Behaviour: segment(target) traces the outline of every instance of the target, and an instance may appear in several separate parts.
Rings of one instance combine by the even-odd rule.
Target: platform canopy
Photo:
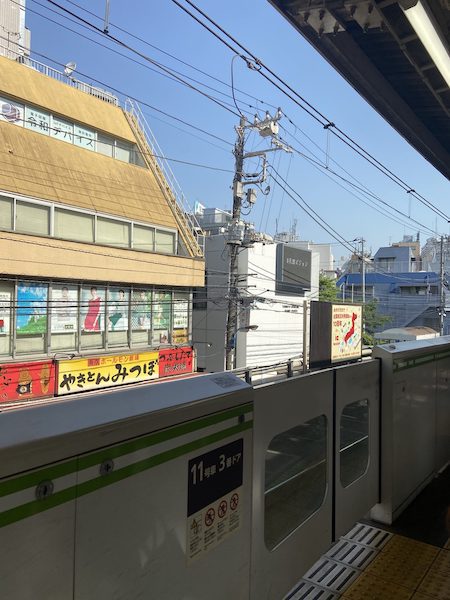
[[[450,0],[394,0],[269,0],[292,24],[378,112],[417,150],[446,177],[450,179],[450,12]]]

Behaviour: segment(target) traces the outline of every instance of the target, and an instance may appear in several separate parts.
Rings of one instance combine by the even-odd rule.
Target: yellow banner
[[[59,395],[85,391],[156,379],[159,377],[158,351],[135,354],[96,357],[72,360],[58,361],[58,385],[57,394]]]
[[[332,323],[331,332],[332,336],[331,345],[331,362],[346,360],[361,358],[362,325],[362,307],[357,305],[332,305]]]

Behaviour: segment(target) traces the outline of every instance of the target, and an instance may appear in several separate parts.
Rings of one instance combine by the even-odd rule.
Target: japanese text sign
[[[331,361],[335,362],[350,359],[361,358],[362,321],[362,306],[350,305],[333,304],[331,316]]]
[[[181,348],[177,348],[161,350],[159,352],[159,377],[164,377],[177,375],[187,373],[192,373],[193,369],[193,349],[190,347],[185,347]]]
[[[111,356],[106,356],[73,360],[58,361],[58,395],[97,389],[114,386],[157,379],[159,374],[158,363],[158,352],[143,352],[145,353]]]

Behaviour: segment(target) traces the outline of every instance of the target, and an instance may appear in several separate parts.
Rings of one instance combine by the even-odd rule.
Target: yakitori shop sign
[[[153,380],[159,378],[159,355],[158,351],[134,354],[94,357],[72,360],[58,361],[57,391],[58,395],[98,389],[126,384]]]

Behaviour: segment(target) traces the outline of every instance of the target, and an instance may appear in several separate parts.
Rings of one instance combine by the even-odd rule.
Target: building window
[[[130,223],[99,217],[97,217],[97,231],[96,242],[98,243],[128,248],[130,245]]]
[[[175,254],[175,234],[172,232],[164,231],[160,230],[156,230],[155,241],[155,251],[168,254]]]
[[[107,318],[108,328],[108,347],[127,346],[128,344],[129,305],[130,292],[128,288],[124,287],[113,287],[108,290]]]
[[[13,226],[13,199],[4,196],[0,196],[0,229],[12,230]]]
[[[155,231],[154,228],[144,227],[146,226],[133,225],[133,249],[135,249],[149,252],[153,252],[154,250]]]
[[[131,158],[132,154],[133,146],[129,143],[116,140],[115,145],[115,155],[114,153],[115,158],[124,162],[132,162]]]
[[[44,205],[28,203],[29,202],[16,201],[16,216],[15,231],[43,236],[48,236],[50,232],[50,207]]]
[[[73,211],[57,208],[55,206],[54,213],[54,236],[60,238],[70,240],[90,243],[94,243],[94,216]]]
[[[0,356],[9,355],[11,352],[12,326],[11,328],[12,318],[12,313],[14,293],[14,286],[12,283],[4,282],[0,282]]]
[[[340,464],[340,480],[343,487],[347,487],[353,482],[358,479],[366,472],[369,459],[369,440],[368,436],[369,414],[369,404],[367,398],[347,405],[342,412],[340,426],[340,452],[339,456]]]
[[[150,339],[152,323],[152,291],[144,288],[133,289],[131,305],[131,343],[133,347],[145,346],[150,343]]]
[[[48,295],[48,285],[45,283],[18,282],[17,284],[16,334],[16,353],[21,354],[44,353],[47,348],[47,323],[48,309],[47,305]]]
[[[152,345],[158,345],[170,343],[171,318],[172,306],[172,293],[164,291],[155,291],[153,295],[153,302],[152,306],[153,310],[153,330]]]
[[[100,349],[105,347],[105,288],[95,285],[86,285],[82,289],[81,293],[80,316],[81,338],[81,349]]]
[[[66,284],[57,285],[55,284],[51,286],[51,296],[49,304],[49,311],[51,323],[51,340],[50,347],[52,352],[77,350],[78,346],[78,331],[79,295],[78,286]]]
[[[172,332],[172,343],[178,345],[187,343],[189,336],[189,299],[190,297],[188,293],[180,292],[175,292],[173,296],[173,312],[172,321],[173,325]]]
[[[97,142],[96,146],[97,148],[97,152],[109,157],[113,157],[114,153],[114,139],[101,133],[97,133]]]
[[[327,417],[321,415],[275,436],[267,447],[265,466],[265,508],[264,537],[267,548],[272,550],[321,507],[325,498],[327,487]]]

